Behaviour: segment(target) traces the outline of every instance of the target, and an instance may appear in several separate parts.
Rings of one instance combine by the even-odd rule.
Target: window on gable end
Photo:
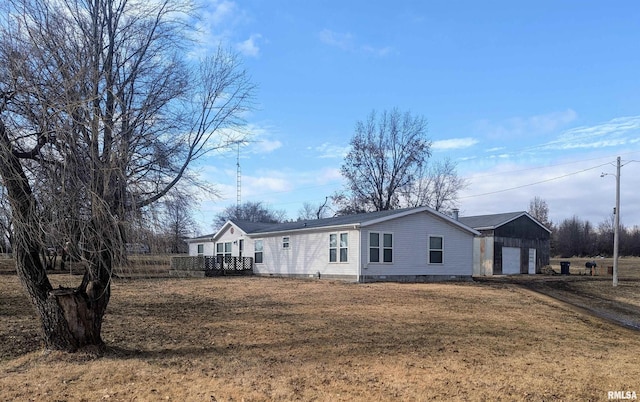
[[[429,236],[429,259],[428,264],[442,264],[444,259],[444,238],[441,236]]]

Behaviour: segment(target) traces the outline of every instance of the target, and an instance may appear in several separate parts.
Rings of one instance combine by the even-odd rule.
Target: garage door
[[[502,273],[506,275],[520,274],[520,248],[503,247],[502,252]]]

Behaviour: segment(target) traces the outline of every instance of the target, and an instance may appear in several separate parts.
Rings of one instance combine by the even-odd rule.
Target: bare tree
[[[401,113],[396,108],[390,112],[384,111],[378,116],[375,112],[371,113],[366,121],[359,121],[356,126],[355,134],[350,143],[351,148],[341,168],[341,172],[348,182],[349,198],[363,201],[365,210],[387,210],[397,208],[400,202],[400,191],[413,183],[424,164],[430,156],[430,142],[426,137],[427,122],[423,117],[413,117],[409,112]]]
[[[210,150],[226,146],[242,124],[242,116],[250,105],[254,88],[235,55],[221,49],[206,60],[189,62],[185,55],[191,42],[186,28],[191,8],[175,1],[132,2],[125,0],[9,0],[1,4],[0,39],[0,120],[0,176],[6,188],[11,207],[17,273],[41,319],[45,346],[50,349],[73,351],[86,346],[102,346],[101,331],[103,317],[110,298],[112,269],[123,255],[128,223],[140,209],[157,202],[186,175],[192,163]],[[39,255],[50,239],[67,240],[86,266],[82,282],[74,289],[53,289]]]
[[[615,224],[615,216],[613,213],[606,219],[598,224],[597,230],[598,234],[597,241],[597,250],[600,255],[613,255],[614,230]]]
[[[304,202],[302,208],[298,212],[298,220],[312,220],[326,218],[330,216],[328,203],[329,201],[329,197],[326,197],[323,203],[313,204],[309,202]]]
[[[409,207],[424,206],[428,206],[438,211],[445,211],[453,209],[457,207],[457,197],[460,190],[464,189],[467,185],[467,180],[457,175],[456,164],[448,158],[425,165],[414,181],[402,189],[402,201],[401,205]]]
[[[547,203],[540,197],[536,196],[530,201],[529,206],[528,213],[547,228],[551,228],[552,224],[549,218],[549,209]]]
[[[553,234],[553,248],[552,253],[561,257],[566,258],[577,256],[578,257],[592,256],[596,254],[596,242],[595,233],[590,222],[582,220],[576,216],[569,219],[564,219],[558,226],[556,230]]]
[[[169,253],[179,253],[187,251],[186,248],[185,238],[189,237],[194,231],[197,225],[192,215],[193,199],[191,194],[178,191],[171,191],[162,203],[163,211],[163,217],[162,221],[164,225],[163,231],[168,242]]]
[[[271,223],[279,223],[286,220],[286,211],[282,210],[275,210],[259,201],[256,202],[248,201],[238,206],[235,205],[226,207],[221,213],[217,214],[213,224],[214,228],[218,229],[223,226],[227,220],[239,220],[252,222]]]
[[[330,197],[332,203],[335,207],[336,211],[335,215],[340,216],[357,214],[369,212],[373,210],[370,206],[368,206],[366,201],[357,197],[355,194],[344,191],[337,191]]]

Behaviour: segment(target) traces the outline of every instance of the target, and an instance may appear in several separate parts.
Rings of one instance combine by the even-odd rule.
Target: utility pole
[[[613,287],[618,286],[618,270],[619,248],[619,237],[620,215],[620,185],[621,163],[621,159],[618,155],[616,166],[616,174],[614,175],[616,179],[616,204],[614,210],[614,229],[613,262]],[[603,177],[611,174],[606,173],[602,173],[600,177]]]
[[[618,286],[618,269],[619,247],[619,237],[620,215],[620,185],[621,163],[621,159],[618,155],[617,159],[616,184],[616,203],[614,219],[614,240],[613,263],[613,285],[614,287]]]

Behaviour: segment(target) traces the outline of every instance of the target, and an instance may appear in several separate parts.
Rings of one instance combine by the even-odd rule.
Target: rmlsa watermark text
[[[637,400],[637,396],[635,391],[608,391],[608,400]]]

